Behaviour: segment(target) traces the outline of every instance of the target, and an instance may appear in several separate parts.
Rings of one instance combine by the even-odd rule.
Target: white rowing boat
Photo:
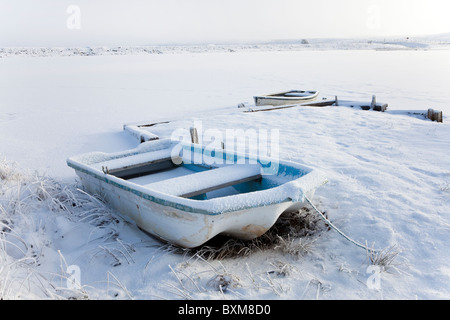
[[[269,105],[278,106],[278,105],[295,104],[303,103],[312,101],[316,99],[319,93],[318,91],[310,91],[294,90],[290,91],[265,95],[254,96],[255,106]]]
[[[269,158],[261,159],[222,150],[205,148],[197,144],[180,144],[166,139],[146,142],[133,149],[117,153],[109,154],[98,152],[72,157],[67,160],[68,165],[75,170],[87,192],[100,195],[113,207],[136,222],[140,228],[153,235],[179,246],[191,248],[201,245],[218,234],[223,234],[244,239],[252,239],[262,235],[276,222],[280,214],[288,210],[297,210],[305,203],[305,195],[311,198],[317,188],[326,182],[326,178],[319,172],[303,165]]]

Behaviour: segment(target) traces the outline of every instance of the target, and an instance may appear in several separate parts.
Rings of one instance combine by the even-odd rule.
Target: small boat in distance
[[[87,192],[102,196],[108,204],[135,221],[138,227],[159,238],[178,246],[190,248],[199,246],[220,233],[242,239],[251,239],[261,236],[273,225],[281,214],[288,210],[298,210],[306,202],[305,197],[312,198],[316,189],[327,181],[321,173],[303,165],[271,158],[264,159],[220,149],[210,149],[197,144],[180,144],[167,139],[144,142],[134,149],[111,154],[95,152],[69,158],[67,162],[76,172]]]
[[[254,96],[255,104],[256,106],[269,105],[277,106],[280,105],[293,104],[297,104],[312,101],[316,99],[319,93],[318,91],[291,90],[291,91],[277,93],[266,95]]]

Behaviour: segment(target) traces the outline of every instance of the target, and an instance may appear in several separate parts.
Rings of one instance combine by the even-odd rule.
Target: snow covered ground
[[[178,54],[60,55],[3,54],[0,60],[0,157],[5,159],[0,166],[0,297],[7,299],[51,298],[138,299],[450,299],[450,293],[450,137],[449,115],[450,109],[450,51],[446,50],[353,50],[268,50],[216,50],[207,45],[197,52],[178,50]],[[65,161],[69,156],[92,151],[112,152],[136,147],[137,141],[121,129],[123,124],[173,120],[150,128],[153,133],[166,137],[179,128],[188,128],[200,120],[204,129],[279,129],[280,157],[324,170],[330,182],[316,191],[314,202],[342,230],[354,239],[380,249],[389,250],[374,267],[365,251],[353,245],[334,231],[322,228],[313,235],[297,239],[275,249],[244,251],[237,257],[210,261],[182,252],[147,235],[99,201],[77,189],[77,178]],[[318,89],[323,96],[370,102],[372,95],[389,105],[388,112],[363,111],[348,107],[301,107],[275,111],[246,113],[236,107],[241,101],[251,106],[253,95],[283,91],[291,89]],[[443,110],[444,123],[432,122],[421,117],[398,113],[393,110],[424,110],[430,108]]]

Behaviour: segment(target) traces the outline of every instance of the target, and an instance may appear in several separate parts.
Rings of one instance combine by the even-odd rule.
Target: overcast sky
[[[146,45],[170,43],[220,43],[236,41],[246,42],[279,39],[372,37],[395,36],[411,36],[450,32],[450,0],[253,0],[49,0],[0,0],[0,46],[71,46],[116,45]]]

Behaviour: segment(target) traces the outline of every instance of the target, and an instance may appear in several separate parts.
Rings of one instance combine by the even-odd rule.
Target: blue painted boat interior
[[[128,177],[120,177],[124,179],[140,185],[145,185],[151,183],[204,171],[210,170],[229,165],[260,165],[262,174],[261,178],[218,189],[188,198],[198,200],[204,200],[223,197],[237,194],[246,193],[270,189],[282,185],[282,184],[300,177],[307,173],[299,168],[281,163],[273,159],[269,161],[267,160],[242,156],[219,149],[207,149],[198,145],[188,145],[183,147],[183,163],[176,165],[169,160],[167,162],[154,164],[153,166],[148,166],[139,174]]]

